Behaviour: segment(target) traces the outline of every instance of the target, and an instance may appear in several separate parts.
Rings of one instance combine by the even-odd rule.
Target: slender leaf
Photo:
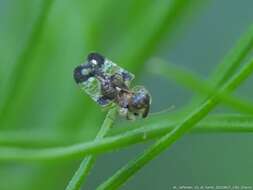
[[[116,124],[116,126],[110,130],[106,138],[102,140],[101,144],[105,144],[109,146],[112,141],[110,139],[115,139],[119,143],[118,148],[128,146],[121,143],[125,139],[130,142],[129,146],[132,144],[144,142],[151,139],[160,137],[167,132],[171,131],[175,125],[179,124],[180,118],[176,119],[173,117],[171,117],[172,113],[166,113],[153,116],[144,121],[137,121],[134,123]],[[253,131],[253,116],[234,114],[220,114],[218,115],[212,115],[208,116],[194,128],[190,131],[193,133],[208,133],[212,132],[219,133],[225,133],[238,132],[245,133]],[[65,140],[67,139],[68,144],[72,144],[72,140],[76,141],[79,139],[72,139],[75,137],[63,136],[57,136],[56,134],[49,136],[44,135],[42,136],[38,133],[34,132],[28,135],[26,133],[6,132],[1,132],[0,137],[0,142],[1,146],[18,147],[35,147],[39,148],[50,146],[61,146],[66,142]],[[97,144],[89,141],[81,144],[83,148],[91,146],[96,149]],[[139,136],[136,143],[133,138]],[[145,133],[146,139],[142,139]],[[98,146],[102,146],[99,143]],[[113,149],[107,149],[111,151]]]
[[[217,91],[213,84],[209,82],[205,82],[204,79],[203,79],[188,71],[184,69],[170,63],[166,63],[160,60],[156,59],[155,58],[154,63],[149,70],[151,72],[167,78],[173,79],[175,81],[199,94],[209,96],[216,93]],[[222,92],[217,94],[217,96],[221,99],[224,104],[241,112],[249,114],[253,114],[253,105],[250,101],[235,97],[226,92]]]
[[[60,159],[67,158],[72,159],[93,154],[97,154],[120,149],[137,143],[146,142],[153,139],[161,137],[165,134],[172,131],[180,122],[180,120],[174,122],[170,117],[170,112],[149,118],[148,121],[142,121],[131,124],[127,124],[123,125],[121,129],[116,127],[109,132],[109,137],[106,137],[98,141],[94,141],[62,147],[33,149],[29,148],[11,147],[4,146],[0,147],[0,160],[12,161],[31,161],[29,160],[38,161]],[[228,133],[235,132],[253,132],[253,116],[230,115],[226,114],[224,115],[219,115],[209,116],[194,127],[191,131],[195,133],[224,132]]]
[[[96,158],[94,155],[90,155],[84,158],[79,167],[72,178],[69,182],[68,187],[67,185],[66,190],[76,190],[80,189],[82,184],[85,180],[89,173],[92,167],[95,162]],[[106,134],[108,131],[112,126],[114,121],[117,114],[117,110],[116,108],[112,108],[108,113],[95,139],[95,141],[102,139]]]
[[[53,0],[45,0],[42,4],[41,12],[38,17],[36,22],[33,27],[29,38],[26,44],[21,53],[19,58],[18,58],[10,78],[10,80],[7,91],[5,95],[2,107],[0,109],[0,123],[3,123],[3,120],[9,119],[9,118],[8,114],[15,109],[19,105],[20,97],[20,92],[22,91],[23,87],[24,80],[26,79],[27,75],[31,75],[33,74],[29,69],[33,63],[30,61],[34,55],[42,37],[43,31],[44,33],[44,28],[51,8],[53,3]]]
[[[249,53],[253,48],[253,26],[252,24],[243,36],[239,39],[234,48],[230,50],[230,51],[220,64],[218,66],[214,72],[211,76],[210,80],[218,86],[223,84],[235,73],[238,68],[242,65],[243,61]]]

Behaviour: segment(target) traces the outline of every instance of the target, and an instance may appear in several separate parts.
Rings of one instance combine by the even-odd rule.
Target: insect
[[[80,85],[83,90],[96,102],[101,106],[104,107],[108,106],[112,104],[116,104],[119,108],[119,114],[126,117],[127,119],[132,120],[140,116],[143,118],[147,117],[150,109],[151,97],[148,91],[142,86],[137,86],[130,88],[131,81],[134,79],[134,75],[98,53],[90,53],[87,57],[86,63],[82,64],[78,66],[74,69],[74,78],[76,83]]]

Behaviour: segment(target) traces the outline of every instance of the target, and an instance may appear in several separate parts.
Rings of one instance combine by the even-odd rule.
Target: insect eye
[[[87,57],[88,62],[92,64],[93,65],[98,66],[96,65],[101,66],[103,63],[104,65],[105,59],[102,55],[101,55],[98,53],[92,52],[94,53],[90,53]]]

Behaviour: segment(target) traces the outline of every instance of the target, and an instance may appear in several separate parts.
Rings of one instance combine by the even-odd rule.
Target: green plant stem
[[[3,123],[3,120],[7,118],[7,114],[8,115],[10,110],[14,109],[14,108],[17,104],[19,93],[21,90],[23,86],[22,86],[24,79],[27,74],[30,74],[27,68],[29,68],[29,65],[34,64],[34,63],[30,61],[34,54],[37,48],[44,30],[43,30],[47,20],[48,16],[49,13],[53,3],[53,0],[44,0],[42,3],[42,8],[41,12],[36,21],[32,29],[31,33],[27,42],[15,64],[12,75],[11,74],[10,80],[7,91],[5,95],[2,107],[0,109],[0,123]]]
[[[123,64],[127,64],[130,70],[140,71],[142,65],[152,54],[156,50],[158,46],[166,36],[167,41],[175,29],[177,25],[179,25],[184,17],[186,17],[187,10],[194,5],[197,4],[203,3],[203,1],[190,1],[192,2],[181,0],[172,0],[170,1],[166,1],[159,3],[159,13],[154,14],[154,1],[147,9],[145,14],[140,17],[143,18],[130,27],[130,29],[126,30],[125,34],[122,38],[121,42],[117,44],[117,46],[113,48],[113,52],[117,51],[116,52]],[[130,45],[138,39],[138,43],[135,43],[135,46]],[[153,16],[149,16],[150,13]]]
[[[241,65],[249,52],[253,49],[253,25],[251,25],[247,31],[245,33],[238,41],[233,49],[232,49],[218,66],[214,72],[211,76],[209,80],[213,82],[216,86],[216,87],[225,83],[236,71]]]
[[[219,87],[219,86],[224,84],[236,71],[241,65],[246,57],[252,49],[253,47],[253,25],[251,25],[244,35],[242,35],[236,44],[229,52],[218,66],[214,71],[209,78],[209,81],[211,81],[214,87]],[[198,96],[193,99],[191,103],[191,104],[187,107],[191,109],[204,100],[201,96]]]
[[[177,140],[182,136],[203,118],[218,104],[220,99],[217,95],[214,95],[209,98],[193,111],[178,125],[170,132],[156,142],[142,154],[138,157],[130,162],[119,170],[111,177],[102,184],[97,188],[98,190],[111,189],[109,190],[117,189],[129,179],[135,173],[165,150]],[[239,72],[220,89],[222,91],[226,91],[230,92],[240,85],[253,71],[253,60],[249,61]]]
[[[206,82],[201,78],[194,74],[180,67],[167,62],[166,63],[158,59],[154,59],[154,63],[149,70],[153,73],[157,74],[166,78],[168,78],[172,79],[182,85],[202,95],[209,96],[216,93],[216,89],[210,82]],[[252,102],[239,98],[229,94],[229,93],[224,91],[217,94],[217,95],[222,101],[222,103],[243,113],[249,114],[253,114],[253,106]]]
[[[37,147],[55,146],[59,146],[65,144],[66,144],[66,139],[68,143],[72,142],[76,142],[71,139],[65,135],[53,134],[43,134],[42,132],[34,131],[28,131],[30,132],[23,131],[19,131],[19,132],[12,130],[14,131],[1,131],[0,134],[0,145],[3,146],[9,146],[32,147]]]
[[[0,147],[0,160],[11,161],[36,161],[53,160],[61,158],[62,159],[66,158],[71,159],[78,158],[92,154],[102,153],[117,150],[134,144],[146,142],[152,139],[158,138],[163,136],[167,133],[173,130],[179,123],[178,121],[172,121],[169,117],[168,113],[151,119],[151,121],[146,122],[137,122],[131,126],[127,125],[122,127],[121,131],[116,130],[117,125],[114,131],[112,130],[108,133],[114,136],[106,137],[100,140],[82,143],[69,146],[52,148],[43,148],[37,149],[14,147]],[[209,116],[199,123],[196,127],[191,130],[191,132],[198,133],[207,133],[213,132],[217,133],[226,132],[253,132],[253,116],[248,116],[232,115],[224,114],[226,115]]]
[[[132,132],[133,132],[140,137],[145,133],[147,134],[147,141],[150,137],[150,134],[156,134],[154,138],[161,137],[165,132],[169,132],[178,123],[179,119],[170,118],[171,113],[167,113],[165,114],[161,114],[154,116],[156,117],[152,116],[145,121],[137,121],[133,123],[129,123],[121,124],[123,123],[118,124],[108,132],[106,139],[114,136],[127,137],[131,142]],[[24,132],[20,133],[10,131],[8,132],[0,132],[0,142],[1,146],[11,146],[31,148],[42,148],[56,146],[61,146],[64,144],[71,144],[75,143],[80,139],[75,139],[75,136],[63,135],[62,136],[55,134],[49,135],[41,135],[41,133],[35,132],[28,134],[28,135]],[[228,133],[233,132],[238,132],[245,133],[253,131],[253,117],[248,115],[228,114],[221,114],[217,115],[210,115],[191,131],[193,133],[204,133],[217,132],[215,133],[226,132]]]
[[[90,155],[85,158],[84,158],[79,167],[70,181],[66,188],[66,190],[79,190],[87,177],[92,167],[95,162],[96,158],[94,155]],[[117,114],[117,110],[116,108],[112,108],[108,113],[97,135],[95,139],[95,141],[102,139],[107,133],[108,131],[112,126],[114,121]]]

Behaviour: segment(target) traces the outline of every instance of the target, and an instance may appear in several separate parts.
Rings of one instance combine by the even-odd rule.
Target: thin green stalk
[[[106,137],[98,141],[94,141],[62,147],[36,149],[15,147],[0,147],[0,160],[11,161],[37,161],[61,159],[67,158],[70,159],[78,158],[92,154],[102,153],[117,150],[134,144],[146,142],[153,139],[162,137],[165,134],[173,130],[179,123],[179,121],[174,121],[169,118],[170,113],[165,114],[150,118],[146,121],[136,122],[131,125],[127,124],[123,126],[121,125],[122,128],[117,128],[117,126],[109,132],[110,137]],[[212,132],[219,133],[224,132],[228,133],[235,132],[243,132],[241,133],[253,132],[253,116],[226,115],[209,116],[199,123],[190,131],[196,133],[208,133]]]
[[[76,139],[73,140],[68,137],[65,136],[67,135],[60,135],[55,133],[53,134],[47,134],[43,133],[40,131],[30,131],[28,132],[24,130],[22,131],[17,131],[13,130],[11,131],[1,131],[0,134],[0,145],[3,146],[11,146],[30,147],[34,147],[38,148],[39,147],[58,146],[65,144],[66,144],[66,142],[70,143],[72,142],[74,143]]]
[[[167,62],[166,63],[158,59],[154,59],[154,63],[149,70],[153,73],[160,75],[158,76],[163,76],[166,78],[170,78],[184,86],[202,95],[206,95],[206,96],[214,94],[218,91],[216,89],[210,82],[206,82],[201,78],[197,76],[197,75],[177,66]],[[252,102],[239,98],[229,94],[229,93],[224,91],[217,94],[224,104],[241,112],[248,114],[253,114],[253,106]]]
[[[74,175],[70,181],[66,188],[66,190],[79,190],[87,177],[92,167],[95,162],[96,158],[94,155],[90,155],[85,158],[84,158],[79,167],[76,171]],[[114,121],[117,114],[117,110],[116,108],[112,108],[108,113],[97,135],[95,139],[95,141],[102,139],[107,133],[110,128],[112,127]]]
[[[144,121],[138,121],[131,123],[126,122],[125,124],[120,123],[110,130],[106,136],[105,141],[102,141],[101,144],[105,144],[112,141],[109,140],[111,138],[116,139],[119,144],[118,148],[128,145],[122,145],[121,143],[122,139],[126,139],[130,144],[144,142],[151,139],[160,137],[164,134],[170,131],[178,124],[180,119],[175,119],[170,117],[172,113],[166,113],[153,116],[149,116],[151,117]],[[253,116],[234,114],[220,114],[218,115],[212,115],[208,116],[205,120],[199,123],[196,127],[191,130],[192,133],[208,133],[212,132],[221,133],[241,132],[242,133],[253,132]],[[19,147],[32,148],[30,147],[42,148],[56,146],[62,146],[62,144],[70,144],[77,141],[74,136],[58,136],[55,134],[51,136],[46,136],[36,132],[32,133],[28,135],[24,133],[8,132],[0,132],[0,142],[1,146]],[[87,144],[92,144],[93,149],[98,144],[93,144],[93,142],[86,142],[81,145],[85,148]],[[134,137],[138,137],[136,142],[133,143]],[[147,139],[142,139],[144,133],[146,138]],[[108,143],[107,146],[111,146]]]
[[[130,70],[140,71],[142,64],[148,59],[161,43],[164,38],[168,39],[173,31],[175,30],[175,26],[179,24],[187,11],[192,6],[194,2],[197,4],[203,3],[203,1],[196,1],[174,0],[169,1],[165,1],[160,3],[155,6],[155,2],[152,2],[151,6],[148,7],[146,14],[142,15],[140,21],[138,22],[125,32],[126,35],[122,37],[123,41],[122,39],[113,49],[113,53],[115,51],[121,61],[122,59],[122,64],[127,64]],[[158,10],[157,14],[154,14],[154,8]],[[139,43],[135,43],[136,39]],[[133,42],[135,44],[136,45],[132,46]],[[153,16],[149,16],[150,13]],[[159,9],[156,7],[159,6]]]
[[[104,26],[100,23],[107,23],[104,21],[108,16],[108,10],[112,10],[112,6],[114,5],[112,0],[105,1],[82,1],[86,8],[82,10],[84,15],[82,19],[87,19],[88,23],[84,27],[84,37],[83,41],[84,47],[84,52],[89,53],[92,51],[102,51],[102,46],[101,39],[104,32],[101,27]],[[98,113],[96,113],[96,107],[92,106],[91,101],[88,101],[88,97],[84,98],[83,96],[75,96],[66,108],[65,110],[61,111],[57,120],[58,124],[62,127],[59,129],[72,130],[71,126],[74,125],[78,128],[82,128],[84,124],[88,124],[92,123],[89,118],[94,117],[94,116],[98,117]],[[85,107],[89,107],[89,111],[85,115],[83,114]],[[89,12],[95,9],[96,11],[94,14]],[[85,59],[86,55],[82,55]],[[75,64],[80,64],[79,62]],[[102,121],[102,115],[101,118]]]
[[[205,101],[198,107],[194,110],[178,125],[170,132],[156,142],[142,154],[138,157],[130,162],[119,170],[116,173],[97,188],[98,190],[111,189],[117,189],[123,184],[132,176],[144,166],[160,154],[181,137],[196,124],[202,119],[218,104],[220,100],[216,94]],[[240,85],[253,71],[253,60],[249,61],[239,72],[220,89],[222,91],[226,91],[230,92]]]
[[[229,52],[218,66],[214,71],[209,78],[209,82],[210,80],[214,86],[214,87],[218,87],[219,85],[223,85],[236,71],[241,65],[246,57],[253,48],[253,25],[251,25],[244,35],[240,38],[236,44]],[[199,96],[196,96],[192,101],[188,108],[192,108],[196,106],[198,103],[203,101],[204,99]]]
[[[7,119],[6,115],[8,115],[10,110],[13,110],[17,103],[19,95],[20,90],[21,92],[23,82],[25,77],[29,72],[27,69],[30,65],[35,63],[30,61],[38,45],[44,30],[43,30],[47,20],[48,16],[49,13],[53,3],[53,0],[44,0],[46,1],[42,1],[42,9],[40,14],[38,17],[36,22],[33,27],[29,38],[27,42],[15,64],[10,80],[6,94],[4,95],[4,99],[2,107],[0,109],[0,122],[1,124],[6,117]]]
[[[218,66],[217,68],[212,75],[211,74],[210,81],[211,81],[218,86],[224,84],[236,71],[241,65],[249,52],[253,49],[253,25],[251,25],[247,31],[245,33],[238,41],[235,46],[228,54]]]

